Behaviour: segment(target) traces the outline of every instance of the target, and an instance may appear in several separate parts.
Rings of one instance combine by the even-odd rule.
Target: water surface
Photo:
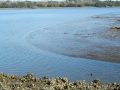
[[[45,42],[49,39],[50,40],[55,41],[59,42],[61,40],[57,41],[58,34],[55,34],[49,38],[45,37],[46,33],[46,32],[51,31],[52,33],[56,33],[56,29],[60,31],[60,36],[65,34],[68,35],[77,35],[76,31],[80,31],[78,30],[78,26],[82,27],[83,25],[83,31],[85,27],[88,28],[84,25],[86,24],[90,26],[92,21],[86,22],[86,20],[88,20],[92,17],[99,15],[114,13],[119,13],[120,9],[118,8],[65,8],[63,9],[51,9],[19,10],[1,10],[0,13],[0,66],[0,71],[9,74],[25,75],[27,72],[31,72],[35,74],[35,75],[39,77],[43,77],[45,75],[51,78],[56,76],[67,77],[72,81],[79,80],[77,79],[82,80],[91,81],[96,78],[100,78],[104,82],[111,82],[115,81],[119,83],[120,83],[120,64],[93,60],[84,58],[78,58],[66,56],[59,53],[53,52],[50,51],[48,46],[52,44],[50,43]],[[40,41],[36,41],[42,44],[40,47],[37,47],[26,40],[26,37],[30,35],[30,34],[34,35],[36,31],[39,31],[38,35],[43,35],[39,37],[38,37]],[[63,46],[67,44],[68,45],[72,43],[62,42],[61,42]],[[57,51],[63,51],[61,48],[59,49],[60,46],[56,46],[55,48],[58,48]],[[67,26],[70,31],[71,31],[70,34],[67,34]],[[90,74],[92,73],[94,74],[91,78]],[[54,42],[54,45],[59,45],[55,43],[57,42]],[[72,28],[74,29],[70,29],[70,25]],[[103,24],[99,26],[102,27]],[[48,37],[51,33],[48,35],[47,33]],[[71,40],[67,40],[72,42]],[[89,38],[91,37],[86,37]],[[74,30],[75,27],[75,31]]]

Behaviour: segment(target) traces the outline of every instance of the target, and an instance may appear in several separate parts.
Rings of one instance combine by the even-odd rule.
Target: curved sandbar
[[[60,54],[72,57],[83,58],[93,59],[97,60],[101,60],[111,62],[115,62],[120,63],[120,47],[119,43],[120,37],[120,32],[114,32],[109,29],[113,26],[110,25],[116,26],[119,22],[115,22],[117,21],[117,18],[99,18],[95,17],[97,18],[86,18],[82,19],[72,22],[65,23],[51,27],[46,28],[38,30],[31,32],[26,35],[26,40],[30,43],[42,49]],[[114,14],[114,17],[117,17],[117,15],[115,16]]]

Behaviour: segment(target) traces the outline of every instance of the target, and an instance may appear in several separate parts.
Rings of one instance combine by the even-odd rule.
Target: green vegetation
[[[44,2],[46,1],[42,2],[44,1],[37,1],[39,2],[33,1],[35,2],[29,1],[11,1],[7,0],[9,1],[0,1],[0,8],[33,8],[48,7],[84,7],[88,6],[97,7],[109,7],[120,6],[120,1],[116,1],[118,0],[114,1],[108,0],[104,1],[96,0],[72,0],[58,1],[50,1]]]

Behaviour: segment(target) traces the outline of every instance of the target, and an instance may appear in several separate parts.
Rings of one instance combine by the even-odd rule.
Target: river
[[[68,77],[71,81],[80,80],[92,81],[97,78],[99,78],[104,82],[112,82],[117,81],[115,82],[120,83],[120,64],[118,63],[106,62],[84,57],[71,57],[72,55],[68,53],[72,51],[66,51],[66,53],[64,53],[66,49],[65,48],[69,46],[71,41],[72,42],[71,38],[64,41],[65,42],[61,41],[61,38],[58,38],[59,36],[65,38],[64,36],[59,35],[58,31],[55,30],[57,30],[64,35],[67,35],[69,38],[73,34],[78,36],[80,35],[74,32],[78,32],[80,28],[76,28],[80,26],[81,26],[83,30],[84,31],[87,26],[85,25],[91,25],[92,21],[92,18],[96,16],[97,15],[106,15],[110,14],[119,13],[120,9],[118,8],[53,8],[51,9],[48,8],[44,9],[35,9],[13,10],[0,10],[0,72],[2,72],[8,74],[16,74],[19,76],[24,75],[29,72],[39,77],[47,76],[51,78],[59,76],[64,77]],[[79,47],[88,48],[83,45],[79,46],[77,43],[75,47]],[[118,43],[114,45],[117,45],[119,48],[119,41],[115,41]],[[106,22],[100,22],[104,27],[105,23]],[[36,39],[31,39],[35,37],[37,35]],[[98,26],[95,27],[99,27],[99,24],[95,24]],[[92,25],[90,29],[94,28]],[[67,34],[70,32],[71,34]],[[73,46],[70,48],[74,48]],[[111,24],[110,22],[108,25]],[[84,33],[81,34],[85,34],[85,31]],[[89,22],[86,21],[88,20]]]

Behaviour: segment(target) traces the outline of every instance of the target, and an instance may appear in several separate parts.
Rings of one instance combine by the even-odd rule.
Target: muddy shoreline
[[[104,85],[100,79],[96,79],[88,83],[89,82],[85,82],[85,80],[82,81],[78,80],[74,82],[70,82],[70,80],[68,78],[64,77],[65,78],[59,77],[53,78],[51,79],[45,76],[43,78],[39,78],[30,73],[27,74],[27,75],[19,77],[16,75],[9,75],[1,73],[0,74],[0,90],[120,90],[120,84],[118,84],[115,82],[114,81],[111,85],[110,83],[105,84]]]
[[[97,60],[109,62],[120,63],[120,47],[119,43],[120,37],[120,24],[119,20],[120,17],[118,13],[111,13],[103,15],[102,15],[86,18],[75,21],[70,23],[70,25],[66,24],[63,24],[52,27],[50,27],[40,30],[38,30],[28,33],[28,35],[26,35],[26,40],[31,44],[41,49],[45,50],[59,54],[71,57],[78,58],[85,58],[93,60]],[[46,39],[42,40],[44,39],[40,39],[44,37]]]

